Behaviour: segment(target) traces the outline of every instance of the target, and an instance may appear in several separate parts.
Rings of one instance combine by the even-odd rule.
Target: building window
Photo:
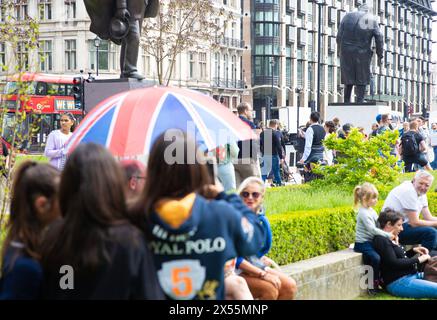
[[[195,72],[196,74],[195,65],[195,53],[193,52],[189,52],[189,78],[191,79],[195,78]]]
[[[65,40],[65,67],[67,71],[72,71],[76,69],[76,40]]]
[[[225,80],[227,84],[227,82],[229,77],[229,56],[230,55],[226,54],[224,56],[224,82]]]
[[[40,67],[41,71],[52,71],[53,69],[52,42],[51,40],[40,41],[40,52],[39,56],[40,60]]]
[[[0,3],[0,22],[4,22],[7,15],[6,13],[6,9],[7,9],[5,5],[4,5],[1,0]]]
[[[236,69],[237,71],[236,66],[236,56],[234,56],[236,55],[232,56],[231,63],[231,79],[232,83],[236,83],[236,78],[237,74]]]
[[[52,7],[51,0],[38,0],[38,4],[39,18],[41,20],[51,20],[52,18]]]
[[[16,58],[17,56],[17,62],[19,70],[28,70],[29,66],[29,60],[28,47],[25,42],[19,42],[17,45],[17,53]]]
[[[237,38],[236,35],[237,24],[234,21],[231,26],[231,38],[233,39]]]
[[[292,85],[292,77],[293,79],[292,70],[292,60],[291,58],[287,58],[286,61],[286,85],[289,87],[293,86]]]
[[[206,79],[207,77],[207,54],[202,52],[200,53],[199,54],[199,61],[200,75],[200,79]]]
[[[0,42],[0,71],[4,71],[4,70],[6,66],[6,49],[5,44],[4,42]]]
[[[17,0],[15,6],[14,5],[15,16],[16,20],[23,20],[27,18],[28,16],[28,0]]]
[[[67,19],[75,19],[76,17],[76,0],[65,0],[65,14]]]
[[[216,72],[215,76],[216,78],[220,78],[220,53],[215,53],[215,74]]]
[[[99,70],[109,71],[111,68],[115,70],[115,48],[110,42],[106,40],[102,40],[99,47]],[[89,59],[90,63],[89,68],[95,71],[96,67],[97,49],[94,44],[94,40],[88,40],[89,52]]]
[[[151,57],[148,55],[143,55],[143,59],[144,71],[145,75],[151,75]]]
[[[303,87],[303,62],[302,60],[298,60],[297,63],[297,86],[299,87]]]

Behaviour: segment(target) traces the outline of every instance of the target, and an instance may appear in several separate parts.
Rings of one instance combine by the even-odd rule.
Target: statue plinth
[[[119,93],[127,91],[146,87],[150,87],[156,85],[155,81],[142,80],[140,81],[135,79],[129,78],[124,78],[122,79],[112,79],[96,80],[92,82],[85,82],[84,92],[85,98],[85,110],[87,113],[94,108],[97,104],[101,102],[107,98]]]
[[[329,103],[328,106],[387,106],[388,104],[387,102],[379,101],[365,101],[367,102],[357,103],[352,102],[346,103]]]
[[[338,117],[340,121],[341,125],[348,123],[352,123],[354,127],[363,127],[366,134],[371,134],[371,125],[376,122],[376,118],[378,114],[386,114],[391,112],[391,107],[384,102],[365,102],[363,103],[330,103],[327,107],[325,113],[325,120],[331,120],[336,117]]]

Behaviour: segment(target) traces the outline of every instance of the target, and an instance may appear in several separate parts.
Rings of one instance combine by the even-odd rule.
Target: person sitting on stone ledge
[[[380,277],[380,257],[373,247],[372,243],[374,236],[379,235],[390,239],[394,239],[394,234],[389,232],[385,232],[377,227],[377,222],[378,216],[373,208],[377,204],[378,198],[378,191],[374,185],[366,182],[354,188],[354,204],[356,207],[359,203],[359,208],[357,216],[356,231],[356,238],[354,248],[354,252],[359,252],[363,254],[363,260],[366,265],[371,265],[373,270],[374,278],[373,286],[368,289],[369,295],[374,295],[378,293],[381,284]]]
[[[393,241],[384,236],[378,235],[374,237],[373,244],[375,249],[381,257],[381,271],[383,280],[387,290],[390,294],[401,297],[416,298],[437,298],[437,283],[429,281],[423,279],[423,273],[418,271],[421,264],[429,260],[430,257],[428,249],[423,247],[417,247],[407,252],[399,243],[399,235],[403,229],[403,215],[397,211],[387,208],[380,213],[378,220],[381,229],[385,232],[392,233],[396,236]]]
[[[247,206],[256,213],[260,222],[265,230],[265,239],[263,242],[263,246],[256,255],[248,257],[239,257],[236,264],[237,272],[246,280],[254,299],[265,300],[291,300],[295,298],[297,291],[296,281],[282,272],[275,262],[266,256],[270,249],[272,242],[272,235],[270,225],[264,213],[263,207],[263,203],[265,191],[265,186],[262,180],[256,177],[249,177],[242,182],[238,192]]]

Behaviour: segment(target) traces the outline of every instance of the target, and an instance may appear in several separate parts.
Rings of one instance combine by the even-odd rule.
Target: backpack
[[[416,139],[413,133],[407,132],[402,136],[401,141],[403,153],[404,156],[412,156],[416,155],[419,151],[419,147]]]

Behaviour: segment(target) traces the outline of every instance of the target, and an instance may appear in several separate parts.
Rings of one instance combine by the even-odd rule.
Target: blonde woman
[[[256,177],[249,177],[243,181],[239,188],[238,192],[247,206],[256,213],[259,220],[265,231],[265,238],[263,242],[263,246],[256,255],[248,257],[241,257],[237,258],[236,268],[240,275],[245,279],[254,298],[262,300],[289,300],[294,299],[297,291],[296,282],[291,278],[280,271],[276,263],[266,256],[271,247],[272,241],[272,235],[270,225],[264,213],[263,204],[265,192],[265,187],[263,181]]]

